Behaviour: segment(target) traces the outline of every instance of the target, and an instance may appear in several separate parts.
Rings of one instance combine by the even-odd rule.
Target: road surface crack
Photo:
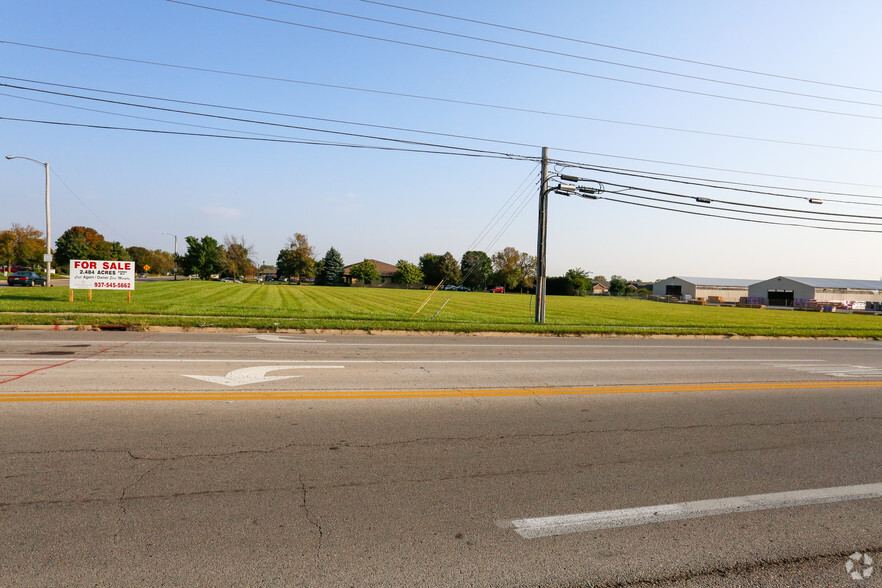
[[[306,484],[300,476],[299,480],[302,497],[301,506],[308,522],[312,524],[318,531],[318,541],[316,551],[316,556],[319,555],[322,547],[323,535],[323,530],[318,518],[314,516],[310,509],[307,499],[308,496]]]

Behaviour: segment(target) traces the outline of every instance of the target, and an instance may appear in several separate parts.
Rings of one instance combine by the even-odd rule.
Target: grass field
[[[0,291],[0,325],[127,325],[138,329],[152,326],[211,327],[240,327],[271,330],[287,329],[300,330],[325,329],[374,331],[387,330],[465,332],[512,332],[562,334],[647,334],[836,337],[861,337],[882,339],[882,316],[818,313],[669,304],[607,297],[548,297],[545,326],[533,323],[535,298],[528,294],[500,294],[437,291],[417,316],[410,318],[429,296],[430,291],[412,290],[248,284],[192,281],[139,282],[128,304],[124,292],[94,291],[92,301],[87,300],[87,291],[75,291],[75,302],[68,302],[68,288],[5,288]]]

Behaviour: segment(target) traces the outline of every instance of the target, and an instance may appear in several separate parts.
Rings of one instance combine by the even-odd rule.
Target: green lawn
[[[875,316],[749,309],[671,304],[605,297],[548,297],[545,326],[534,324],[534,298],[528,294],[498,294],[437,291],[416,318],[410,318],[431,293],[423,290],[412,290],[248,284],[192,281],[162,282],[139,282],[128,304],[124,292],[93,291],[93,300],[88,302],[86,291],[75,291],[75,302],[68,302],[68,288],[5,288],[0,291],[0,324],[114,324],[146,328],[152,325],[195,327],[240,327],[264,329],[315,329],[441,331],[464,332],[499,331],[562,334],[680,334],[882,338],[882,316]]]

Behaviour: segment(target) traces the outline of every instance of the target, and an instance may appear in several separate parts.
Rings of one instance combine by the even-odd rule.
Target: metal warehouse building
[[[792,277],[781,276],[771,279],[750,284],[748,297],[764,300],[769,306],[804,306],[806,301],[818,301],[845,304],[849,306],[856,302],[856,307],[863,307],[866,302],[882,303],[882,281]]]
[[[653,286],[653,296],[676,296],[682,299],[693,298],[707,298],[711,296],[716,296],[727,302],[738,302],[741,297],[748,296],[748,287],[758,280],[744,279],[685,277],[672,276],[666,279],[657,281]]]

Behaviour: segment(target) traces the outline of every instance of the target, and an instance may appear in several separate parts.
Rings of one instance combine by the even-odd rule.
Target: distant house
[[[373,259],[368,259],[377,269],[381,277],[379,282],[370,282],[363,284],[358,280],[354,278],[350,275],[351,268],[359,264],[352,264],[345,266],[343,271],[344,283],[349,286],[357,285],[361,285],[373,287],[394,287],[398,285],[393,282],[393,277],[397,270],[396,266],[391,264]]]
[[[604,295],[609,294],[609,282],[604,280],[596,280],[591,282],[591,291],[592,295]]]
[[[263,266],[256,272],[256,277],[263,279],[269,276],[275,276],[277,272],[276,268],[272,266]]]

